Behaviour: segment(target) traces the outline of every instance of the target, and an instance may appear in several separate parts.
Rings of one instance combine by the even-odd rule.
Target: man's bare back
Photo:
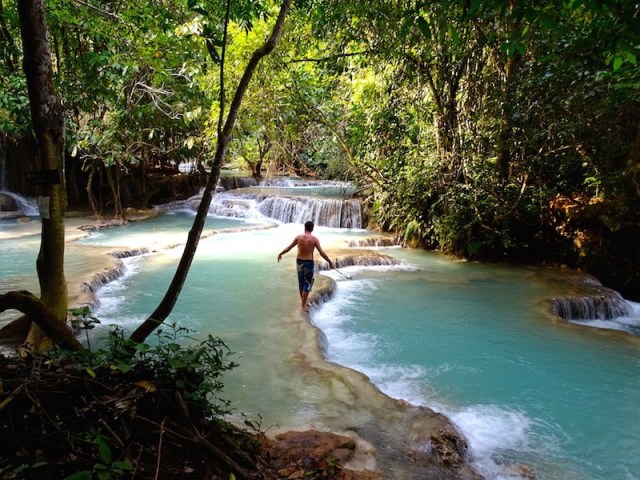
[[[305,232],[305,233],[296,237],[294,241],[296,242],[298,249],[297,254],[297,258],[303,260],[313,260],[313,254],[315,248],[319,248],[319,243],[318,239],[309,232]]]
[[[318,249],[318,253],[329,263],[330,268],[333,268],[333,263],[322,248],[318,239],[311,233],[314,226],[312,222],[305,222],[305,234],[297,235],[291,243],[278,256],[279,263],[283,255],[297,245],[297,267],[301,304],[303,310],[308,311],[307,301],[309,293],[313,284],[313,279],[314,265],[313,258],[314,250]]]
[[[333,268],[333,264],[322,248],[318,239],[311,233],[313,229],[313,223],[308,221],[305,225],[305,234],[297,235],[289,246],[284,249],[278,256],[278,261],[280,261],[282,256],[292,249],[294,246],[298,246],[297,259],[304,260],[313,260],[314,249],[317,249],[319,254],[328,262],[331,268]]]

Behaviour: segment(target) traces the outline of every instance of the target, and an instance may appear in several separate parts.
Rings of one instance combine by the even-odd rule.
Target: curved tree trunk
[[[65,323],[60,322],[54,312],[43,302],[28,291],[14,291],[0,295],[0,313],[12,309],[18,310],[24,314],[42,329],[42,331],[60,347],[75,351],[81,350],[85,347],[76,339],[71,330]]]
[[[225,124],[218,139],[214,160],[202,198],[182,256],[171,283],[162,301],[153,313],[131,334],[131,339],[136,342],[142,342],[168,317],[177,301],[194,257],[208,212],[214,190],[219,178],[220,170],[242,101],[251,79],[260,60],[271,53],[274,49],[283,30],[285,19],[290,9],[290,0],[284,0],[272,32],[266,42],[254,52],[244,72],[231,103]],[[221,110],[225,106],[221,104]]]
[[[41,299],[51,310],[60,323],[65,321],[68,306],[67,287],[64,271],[64,251],[65,243],[64,216],[66,205],[64,177],[64,120],[63,109],[57,98],[54,88],[52,67],[44,5],[42,0],[19,0],[18,5],[24,54],[23,67],[27,81],[33,127],[38,145],[41,170],[59,171],[59,184],[44,185],[41,199],[42,234],[40,251],[36,263],[41,292]],[[40,336],[36,332],[32,332],[35,339]],[[35,348],[39,341],[35,340]]]

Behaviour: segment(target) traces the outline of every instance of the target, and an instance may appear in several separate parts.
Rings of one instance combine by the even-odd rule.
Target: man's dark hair
[[[305,228],[305,231],[312,232],[314,228],[314,224],[312,221],[308,221],[304,224]]]

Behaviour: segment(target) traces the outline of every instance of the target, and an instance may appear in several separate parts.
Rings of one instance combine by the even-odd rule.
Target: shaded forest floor
[[[290,432],[272,439],[257,431],[242,430],[223,420],[209,418],[188,399],[183,399],[172,382],[149,381],[147,372],[139,371],[123,373],[112,368],[80,369],[72,362],[41,357],[25,359],[0,355],[0,478],[5,479],[147,479],[296,479],[378,479],[378,474],[371,472],[352,472],[341,465],[353,456],[356,447],[354,439],[325,432]]]

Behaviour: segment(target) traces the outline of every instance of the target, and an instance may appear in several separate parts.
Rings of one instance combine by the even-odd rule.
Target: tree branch
[[[316,58],[306,58],[294,59],[290,60],[290,63],[296,63],[311,62],[320,63],[330,61],[341,58],[345,58],[362,55],[372,54],[376,54],[378,52],[374,50],[363,50],[365,51],[348,53],[336,54],[324,57]]]
[[[247,65],[233,97],[224,127],[218,137],[217,146],[211,170],[191,229],[188,234],[187,242],[173,278],[162,300],[155,310],[132,334],[130,340],[140,343],[145,340],[170,314],[177,301],[192,263],[210,206],[215,187],[219,178],[222,164],[244,96],[247,90],[251,79],[261,59],[273,51],[283,31],[285,19],[291,7],[290,0],[284,0],[270,36],[261,47],[255,50]]]
[[[34,322],[60,347],[75,351],[79,351],[84,349],[81,343],[76,339],[71,330],[66,323],[62,323],[47,305],[28,291],[12,291],[5,294],[0,295],[0,313],[13,309],[17,310],[25,314],[28,318]]]

